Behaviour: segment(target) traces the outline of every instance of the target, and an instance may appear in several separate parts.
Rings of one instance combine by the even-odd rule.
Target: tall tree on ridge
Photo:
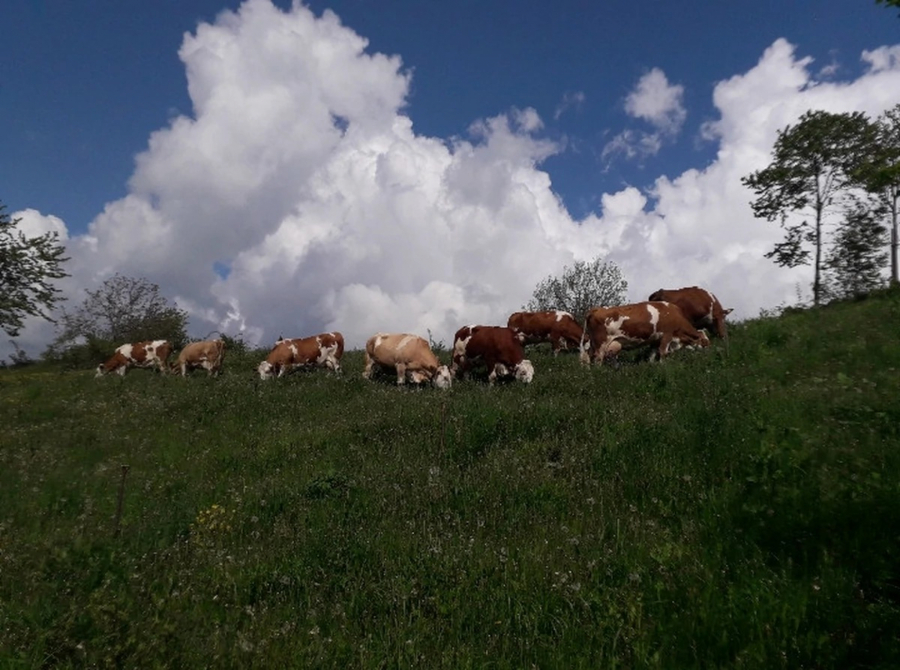
[[[823,111],[807,111],[796,124],[779,131],[773,150],[772,164],[743,178],[742,182],[756,193],[756,199],[750,203],[756,217],[771,221],[778,220],[785,232],[785,239],[765,255],[781,266],[794,267],[812,263],[814,268],[813,301],[818,306],[822,298],[823,253],[825,246],[824,227],[827,213],[835,206],[840,206],[842,196],[858,185],[857,170],[866,157],[872,153],[875,136],[875,125],[861,112],[836,114]]]
[[[900,244],[898,237],[898,203],[900,199],[900,103],[891,109],[887,110],[875,121],[876,131],[876,143],[874,152],[869,159],[863,163],[858,172],[859,177],[867,190],[875,195],[889,220],[890,242],[891,282],[896,286],[900,281],[900,269],[898,269],[898,248]]]
[[[887,229],[884,223],[884,206],[871,207],[872,203],[864,198],[854,198],[848,199],[844,219],[838,224],[833,237],[833,244],[829,250],[825,263],[826,285],[823,289],[830,298],[847,298],[861,295],[883,285],[883,269],[888,258],[884,245]]]
[[[19,219],[12,219],[4,213],[5,206],[0,203],[0,329],[12,337],[17,336],[26,316],[37,316],[51,320],[49,313],[57,303],[64,299],[59,289],[53,285],[52,280],[69,276],[62,268],[62,264],[69,259],[62,256],[66,250],[59,241],[57,233],[50,232],[34,237],[27,237],[18,227]]]

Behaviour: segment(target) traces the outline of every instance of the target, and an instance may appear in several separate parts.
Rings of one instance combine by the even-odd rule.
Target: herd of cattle
[[[727,337],[725,318],[732,310],[724,309],[712,292],[696,287],[657,291],[645,302],[613,307],[596,307],[588,311],[581,327],[571,313],[561,311],[517,312],[510,316],[507,326],[466,325],[455,333],[450,366],[441,364],[426,340],[416,335],[378,333],[366,342],[364,378],[370,379],[376,371],[395,372],[398,384],[429,382],[439,388],[449,388],[454,378],[461,378],[474,369],[486,370],[491,385],[499,378],[511,378],[526,383],[532,382],[534,367],[525,356],[524,345],[549,342],[554,353],[576,347],[585,365],[615,357],[623,348],[646,346],[655,348],[654,355],[660,359],[676,349],[709,346],[707,328],[723,339]],[[113,356],[97,368],[96,377],[113,371],[123,376],[130,367],[156,367],[162,372],[180,372],[184,377],[190,369],[203,368],[212,376],[217,376],[224,357],[223,340],[195,342],[184,347],[173,364],[167,363],[173,348],[167,340],[156,340],[123,345],[117,348]],[[261,379],[280,377],[299,368],[324,367],[340,373],[344,346],[343,336],[337,331],[304,338],[279,339],[266,358],[256,367]]]

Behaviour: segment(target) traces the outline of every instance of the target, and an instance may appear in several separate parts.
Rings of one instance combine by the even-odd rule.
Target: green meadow
[[[186,379],[136,369],[123,378],[37,365],[0,372],[0,667],[427,668],[900,668],[900,291],[885,291],[861,300],[732,324],[729,341],[698,352],[678,351],[662,364],[626,360],[618,367],[583,368],[573,354],[554,357],[542,347],[530,351],[537,372],[531,386],[462,381],[449,390],[397,388],[387,375],[372,383],[362,379],[362,353],[347,352],[341,377],[320,370],[262,383],[254,368],[266,353],[226,354],[223,375],[211,380],[201,371]]]

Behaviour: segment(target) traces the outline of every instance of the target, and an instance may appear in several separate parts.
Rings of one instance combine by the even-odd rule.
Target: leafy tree
[[[63,257],[65,250],[59,241],[57,233],[51,232],[35,237],[28,238],[17,226],[21,219],[12,219],[4,213],[5,207],[0,203],[0,329],[12,337],[17,336],[26,316],[38,316],[53,321],[48,314],[58,302],[64,300],[60,290],[52,284],[52,280],[70,276],[60,267],[68,258]]]
[[[568,311],[579,321],[583,320],[587,311],[593,307],[602,305],[607,306],[619,305],[624,302],[627,289],[627,283],[616,265],[600,256],[591,261],[577,261],[572,267],[566,266],[559,277],[550,275],[538,283],[529,302],[523,308],[529,311],[537,311],[557,309]]]
[[[64,311],[59,320],[58,335],[44,356],[51,359],[64,359],[71,363],[91,362],[99,356],[108,355],[112,349],[122,343],[159,339],[169,340],[176,349],[187,343],[186,328],[188,316],[186,312],[172,305],[161,295],[159,286],[143,278],[133,278],[117,274],[106,280],[96,291],[86,290],[87,297],[81,305],[72,312]]]
[[[821,111],[809,111],[802,116],[797,124],[779,131],[773,150],[773,160],[769,166],[743,178],[741,182],[756,192],[757,198],[751,203],[755,216],[771,221],[778,220],[785,231],[785,239],[765,256],[774,259],[778,265],[792,267],[812,263],[814,267],[813,296],[814,304],[819,304],[822,297],[822,271],[825,242],[823,229],[829,209],[840,204],[842,196],[858,186],[857,172],[865,157],[871,154],[875,136],[875,125],[862,112],[837,114]]]
[[[887,6],[891,6],[895,7],[900,8],[900,0],[876,0],[876,4],[882,4]]]
[[[898,215],[898,200],[900,200],[900,103],[893,108],[884,112],[875,122],[876,128],[876,142],[875,149],[869,160],[863,163],[858,173],[866,189],[876,196],[889,221],[891,234],[890,241],[891,281],[895,284],[900,283],[900,274],[898,274]]]
[[[883,211],[860,199],[852,198],[847,208],[845,218],[837,227],[825,266],[827,280],[825,290],[829,297],[842,298],[861,295],[883,284],[882,271],[887,259],[884,245],[887,229],[883,222]]]

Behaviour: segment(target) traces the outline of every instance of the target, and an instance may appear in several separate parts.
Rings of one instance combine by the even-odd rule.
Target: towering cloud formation
[[[777,131],[808,109],[883,111],[900,85],[896,47],[866,52],[867,72],[851,83],[817,83],[786,41],[773,43],[753,69],[718,85],[713,96],[721,118],[703,128],[704,137],[720,146],[715,163],[671,179],[660,177],[648,193],[631,188],[602,196],[602,212],[574,221],[555,194],[540,162],[562,148],[542,136],[542,121],[531,108],[474,121],[467,139],[446,140],[418,135],[404,110],[410,79],[399,58],[366,52],[367,42],[327,11],[320,18],[298,3],[285,12],[265,0],[248,0],[238,11],[225,13],[186,37],[179,53],[185,65],[193,111],[151,135],[147,151],[138,156],[127,197],[107,205],[85,233],[68,241],[74,276],[67,286],[78,301],[77,286],[92,286],[113,272],[150,278],[191,313],[193,331],[204,334],[215,327],[268,343],[279,334],[298,336],[338,327],[355,348],[376,330],[430,331],[447,342],[458,325],[468,322],[502,322],[526,301],[538,280],[568,263],[606,253],[621,266],[636,300],[658,288],[698,283],[710,287],[740,317],[754,316],[760,308],[794,300],[797,281],[806,284],[806,270],[781,271],[762,256],[779,236],[778,228],[753,219],[740,177],[765,164]],[[628,99],[631,112],[670,133],[686,119],[679,87],[669,85],[661,71],[652,70]]]

